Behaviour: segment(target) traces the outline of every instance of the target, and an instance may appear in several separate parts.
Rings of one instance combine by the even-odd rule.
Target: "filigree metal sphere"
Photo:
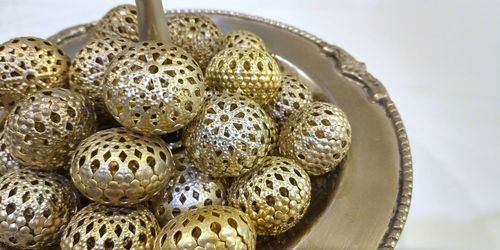
[[[12,101],[16,101],[38,90],[63,86],[66,82],[69,65],[69,61],[66,55],[54,44],[44,39],[32,37],[18,37],[10,40],[0,45],[0,92],[3,97],[7,97]]]
[[[77,210],[78,204],[78,197],[70,182],[60,175],[26,170],[11,171],[0,177],[0,242],[16,248],[31,249],[41,249],[45,247],[56,243],[70,219]]]
[[[254,48],[265,51],[267,50],[264,41],[256,34],[249,31],[243,30],[237,30],[226,33],[223,39],[223,45],[227,48],[239,47],[240,48]]]
[[[0,134],[0,176],[4,175],[8,171],[15,169],[19,169],[22,165],[12,157],[8,148],[5,140],[4,131],[1,131]]]
[[[333,104],[329,103],[315,101],[305,107],[300,111],[290,117],[284,125],[279,138],[279,150],[282,155],[295,161],[301,166],[311,175],[320,175],[333,170],[342,160],[347,153],[351,142],[351,128],[346,115],[340,108]]]
[[[161,139],[154,137],[148,137],[127,130],[123,128],[114,128],[98,132],[82,141],[74,155],[71,165],[70,172],[73,182],[80,192],[90,199],[101,204],[120,206],[128,206],[146,201],[167,184],[173,169],[172,156],[167,146]]]
[[[218,249],[251,250],[256,248],[256,232],[248,216],[240,211],[231,207],[214,205],[189,211],[189,212],[181,215],[170,221],[162,230],[155,242],[154,250],[179,249]]]
[[[123,126],[133,130],[145,133],[158,135],[175,131],[187,125],[199,112],[203,104],[205,85],[202,72],[197,63],[188,53],[179,47],[152,41],[148,42],[142,42],[131,47],[117,57],[110,65],[104,88],[106,93],[105,102],[110,112]]]
[[[242,48],[234,47],[225,49],[220,52],[212,58],[206,70],[206,78],[208,85],[219,90],[241,91],[245,95],[250,97],[260,104],[264,104],[270,101],[278,92],[281,82],[281,75],[278,65],[273,57],[268,52],[252,48]]]
[[[222,180],[215,179],[207,175],[196,170],[189,159],[182,152],[174,155],[174,160],[175,170],[172,178],[167,186],[150,200],[149,205],[150,209],[155,215],[161,225],[165,225],[169,221],[175,217],[190,210],[205,206],[214,205],[225,205],[225,189]]]
[[[137,10],[134,5],[125,4],[114,7],[110,10],[99,20],[95,26],[95,32],[98,37],[102,37],[115,36],[124,38],[128,40],[136,42],[139,41],[138,28],[138,23]]]
[[[210,99],[208,99],[202,112],[197,121],[192,123],[185,131],[184,137],[187,155],[193,162],[195,167],[199,170],[215,177],[231,177],[238,176],[255,167],[255,162],[260,158],[267,155],[272,145],[276,131],[274,123],[272,120],[258,104],[249,98],[239,94],[224,92],[213,95]]]
[[[110,207],[93,203],[84,208],[74,215],[63,234],[60,243],[61,250],[79,250],[83,249],[90,250],[109,250],[113,249],[128,250],[147,250],[152,249],[157,233],[160,229],[158,223],[151,212],[141,205],[137,205],[129,208],[117,207]]]
[[[280,157],[271,156],[265,158],[258,164],[257,168],[238,178],[234,181],[229,191],[228,200],[232,206],[239,208],[249,216],[253,223],[258,235],[274,235],[282,233],[288,230],[297,224],[304,215],[310,203],[311,197],[311,183],[308,175],[301,167],[291,160]]]
[[[181,47],[193,56],[194,59],[198,62],[202,69],[205,69],[212,57],[222,49],[221,36],[221,32],[215,24],[207,16],[199,14],[178,14],[168,19],[168,26],[172,42],[176,45]]]
[[[82,95],[66,89],[58,88],[54,88],[36,92],[17,104],[13,111],[9,115],[5,128],[5,136],[7,143],[7,147],[14,158],[22,164],[40,170],[49,171],[66,168],[71,156],[72,152],[82,140],[95,132],[96,120],[93,104]]]

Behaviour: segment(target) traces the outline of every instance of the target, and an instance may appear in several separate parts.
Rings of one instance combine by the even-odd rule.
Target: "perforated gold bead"
[[[139,41],[138,30],[138,23],[137,10],[134,5],[125,4],[114,7],[110,10],[99,20],[95,26],[95,32],[98,37],[121,37],[128,40],[136,42]]]
[[[340,108],[333,104],[329,103],[315,101],[301,109],[301,111],[294,114],[286,121],[280,134],[279,142],[279,150],[282,155],[295,161],[301,166],[311,175],[320,175],[333,170],[347,154],[351,141],[351,128],[346,115]]]
[[[4,175],[6,173],[11,170],[18,169],[22,165],[12,157],[8,148],[5,140],[4,131],[1,131],[0,134],[0,176]]]
[[[87,206],[74,215],[63,234],[60,243],[61,250],[78,250],[85,249],[106,250],[110,249],[131,250],[139,249],[143,250],[152,249],[157,234],[160,229],[158,223],[151,212],[141,205],[136,205],[130,208],[116,207],[110,207],[93,203]]]
[[[254,227],[247,215],[234,208],[230,207],[214,205],[189,211],[188,213],[179,216],[169,222],[162,230],[155,242],[154,250],[167,249],[222,249],[241,250],[239,249],[251,250],[256,248],[256,233]]]
[[[223,45],[227,48],[239,47],[240,48],[255,48],[261,50],[266,51],[267,49],[263,40],[256,34],[249,31],[243,30],[237,30],[226,33],[223,39]]]

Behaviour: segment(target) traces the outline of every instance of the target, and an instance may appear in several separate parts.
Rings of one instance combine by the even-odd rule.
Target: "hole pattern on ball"
[[[264,41],[256,34],[249,31],[243,30],[237,30],[226,33],[223,39],[223,45],[227,48],[239,47],[240,48],[253,48],[265,51],[267,50]]]
[[[138,30],[138,23],[137,10],[134,5],[124,4],[115,7],[108,11],[97,23],[95,27],[95,32],[98,37],[121,37],[128,40],[136,42],[139,41]]]
[[[3,129],[0,133],[0,177],[9,171],[17,169],[21,166],[12,156],[7,146],[4,134],[4,133]]]

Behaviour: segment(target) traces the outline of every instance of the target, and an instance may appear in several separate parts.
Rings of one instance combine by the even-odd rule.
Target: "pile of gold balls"
[[[311,198],[310,176],[322,175],[335,169],[345,156],[350,146],[351,129],[345,113],[334,104],[313,100],[309,87],[296,75],[281,73],[279,65],[260,37],[252,32],[239,30],[223,34],[207,16],[196,14],[180,14],[169,17],[168,26],[172,44],[154,41],[139,41],[137,11],[134,5],[121,5],[110,10],[95,26],[95,34],[71,61],[57,45],[47,40],[33,37],[14,38],[0,45],[0,115],[3,126],[0,138],[0,242],[7,246],[22,249],[39,249],[57,244],[62,249],[255,249],[258,236],[274,236],[289,230],[298,224],[308,209]]]

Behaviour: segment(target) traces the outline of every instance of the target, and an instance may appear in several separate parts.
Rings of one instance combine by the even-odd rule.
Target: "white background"
[[[457,0],[357,0],[353,1],[327,0],[264,0],[242,1],[216,0],[168,0],[163,2],[166,8],[208,8],[234,10],[270,18],[299,27],[345,49],[358,59],[367,63],[370,72],[383,82],[399,108],[409,133],[414,159],[414,196],[408,222],[398,247],[406,248],[500,248],[500,164],[500,1],[477,0],[473,1]],[[25,0],[0,0],[0,43],[13,37],[30,35],[46,37],[68,26],[97,20],[111,7],[127,1]]]

